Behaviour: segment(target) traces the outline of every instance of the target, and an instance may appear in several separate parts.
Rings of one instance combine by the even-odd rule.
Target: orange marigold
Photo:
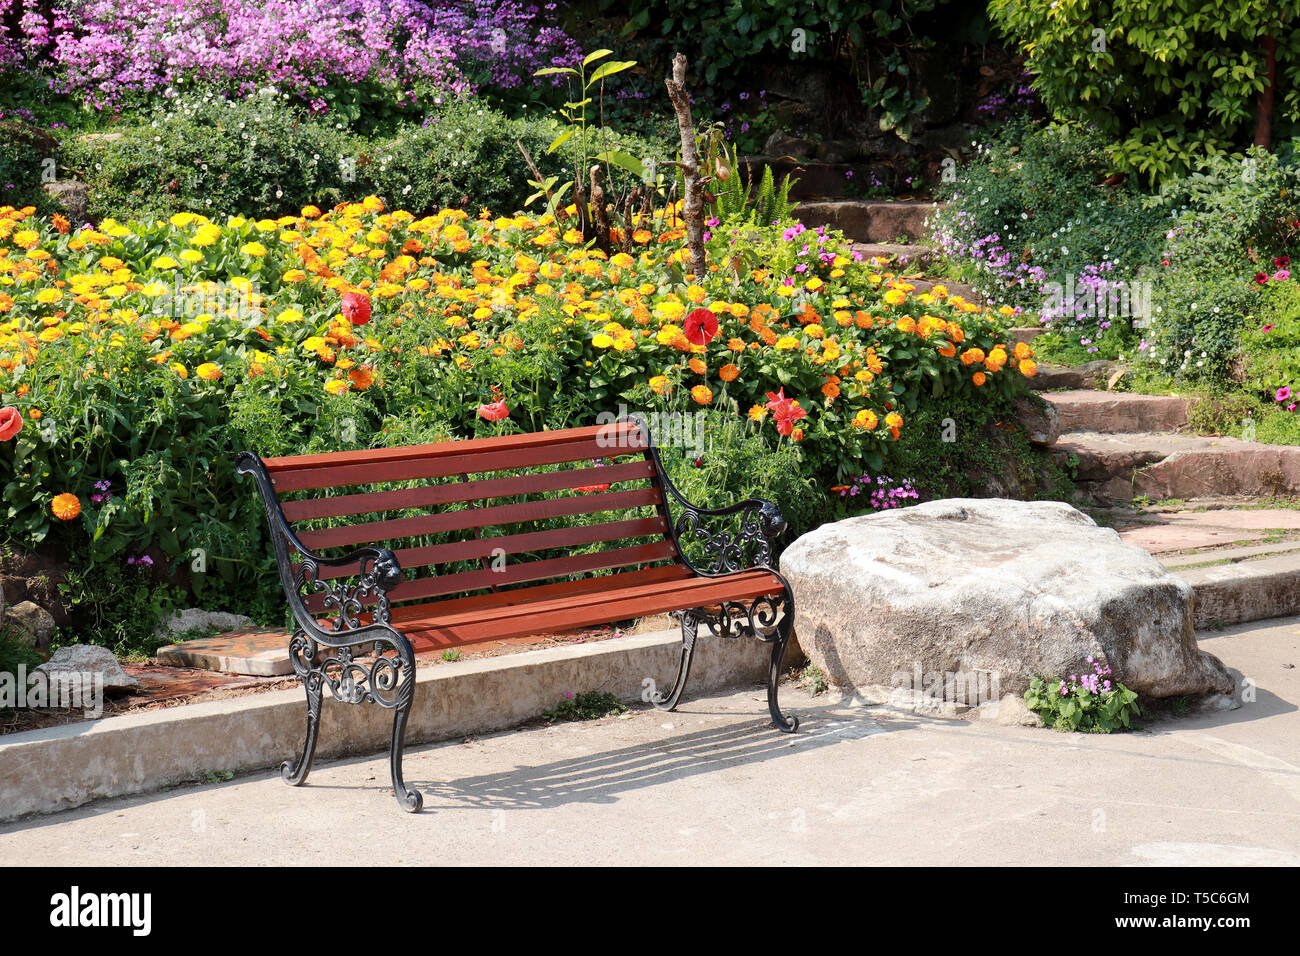
[[[739,367],[731,363],[723,365],[719,370],[719,377],[725,382],[730,382],[739,377],[740,373]]]
[[[54,498],[51,504],[52,513],[58,518],[65,521],[72,520],[79,516],[81,512],[81,502],[76,495],[69,493],[62,493]]]
[[[698,404],[707,405],[711,403],[713,398],[712,390],[703,385],[697,385],[691,389],[691,396]]]

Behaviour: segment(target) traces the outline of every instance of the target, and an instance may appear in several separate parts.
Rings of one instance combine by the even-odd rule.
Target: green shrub
[[[46,170],[56,173],[60,146],[49,133],[15,120],[0,120],[0,139],[5,143],[0,152],[0,205],[25,206],[34,204],[39,214],[48,214],[57,210],[57,206],[42,188],[42,178]]]
[[[1270,35],[1277,41],[1274,122],[1284,126],[1300,120],[1300,10],[1292,0],[1259,0],[1246,5],[1226,6],[1214,0],[1102,0],[1086,3],[1050,3],[992,0],[987,10],[995,25],[1026,55],[1026,67],[1037,75],[1033,87],[1058,118],[1092,124],[1101,132],[1117,167],[1161,182],[1195,167],[1202,158],[1245,146],[1254,130],[1258,92],[1265,87],[1263,39]]]
[[[1058,678],[1047,679],[1034,675],[1024,697],[1026,706],[1040,715],[1047,726],[1061,731],[1107,733],[1132,729],[1134,718],[1142,716],[1136,693],[1119,682],[1088,683],[1087,676],[1077,682],[1073,674],[1068,681]],[[1109,675],[1109,668],[1094,664],[1096,675],[1103,678]]]
[[[1050,281],[1062,284],[1090,270],[1113,279],[1131,279],[1154,258],[1160,244],[1161,210],[1149,206],[1143,193],[1132,184],[1105,185],[1109,168],[1103,142],[1095,132],[1067,125],[1040,128],[1021,119],[1005,125],[980,146],[974,158],[958,167],[957,182],[939,187],[939,195],[949,202],[932,223],[932,232],[947,258],[968,265],[967,276],[985,296],[1037,312],[1048,299],[1044,287]]]
[[[593,691],[576,695],[570,694],[555,707],[545,710],[541,715],[543,720],[549,724],[566,721],[596,720],[608,716],[626,713],[629,709],[611,693]]]
[[[1300,389],[1300,281],[1270,281],[1265,287],[1257,313],[1245,321],[1241,339],[1244,380],[1244,387],[1256,396],[1273,402],[1278,390],[1285,387]]]
[[[214,216],[240,214],[259,217],[280,215],[310,203],[324,207],[364,193],[369,187],[351,172],[361,150],[352,137],[326,120],[314,118],[281,95],[264,93],[236,102],[209,95],[184,99],[159,110],[147,123],[123,129],[118,141],[73,139],[66,142],[67,162],[92,189],[91,213],[97,218],[140,219],[165,218],[178,211],[195,211]]]
[[[1154,285],[1152,325],[1148,337],[1153,344],[1145,353],[1146,360],[1157,363],[1163,371],[1180,378],[1226,380],[1230,364],[1237,352],[1239,332],[1243,318],[1257,309],[1260,293],[1259,288],[1248,276],[1189,265],[1161,275]]]

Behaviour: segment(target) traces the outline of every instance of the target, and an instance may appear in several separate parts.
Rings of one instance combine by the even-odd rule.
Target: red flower
[[[1274,259],[1274,267],[1285,268],[1289,267],[1290,261],[1289,256],[1284,255]]]
[[[359,326],[367,324],[371,317],[371,303],[369,297],[363,293],[349,292],[342,297],[341,312],[353,326]]]
[[[0,408],[0,441],[10,440],[22,429],[24,421],[21,415],[15,407],[11,406]]]
[[[489,422],[497,421],[507,417],[510,413],[507,405],[504,400],[499,400],[491,403],[481,404],[478,409],[478,415]]]
[[[1268,280],[1268,276],[1264,273],[1256,273],[1254,280],[1257,284],[1264,285]]]
[[[603,492],[609,490],[610,484],[596,484],[592,485],[581,486],[573,489],[575,492],[584,494],[589,493]]]
[[[687,315],[684,324],[684,333],[687,339],[697,345],[706,345],[718,334],[719,324],[717,318],[710,310],[701,308],[694,310]]]
[[[793,404],[783,413],[774,412],[774,419],[778,433],[783,436],[790,435],[794,428],[794,422],[808,415],[806,410]]]
[[[784,396],[782,387],[778,393],[766,392],[768,400],[766,407],[771,410],[779,434],[784,436],[790,435],[794,428],[794,422],[806,416],[807,412],[795,404],[794,400]]]

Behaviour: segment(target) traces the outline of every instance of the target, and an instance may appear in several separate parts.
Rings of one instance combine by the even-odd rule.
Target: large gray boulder
[[[1031,675],[1065,676],[1091,673],[1089,655],[1110,664],[1115,678],[1139,693],[1154,697],[1234,692],[1234,681],[1219,659],[1198,649],[1193,626],[1191,587],[1146,553],[1065,503],[980,499],[947,499],[828,524],[799,538],[784,552],[779,566],[794,590],[798,643],[834,686],[870,697],[903,685],[919,693],[937,681],[950,701],[979,674],[986,694],[1022,694]]]

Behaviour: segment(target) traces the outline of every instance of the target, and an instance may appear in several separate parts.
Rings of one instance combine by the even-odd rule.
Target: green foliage
[[[939,197],[948,200],[931,227],[946,257],[967,267],[957,278],[972,281],[984,295],[1036,312],[1044,306],[1046,282],[1066,283],[1092,267],[1115,279],[1129,279],[1153,260],[1161,244],[1162,210],[1148,206],[1147,197],[1131,183],[1105,185],[1108,169],[1103,141],[1095,132],[1069,125],[1042,127],[1018,119],[1003,126],[982,143],[973,159],[958,166],[956,182],[940,186]]]
[[[628,708],[611,693],[593,691],[575,695],[570,694],[553,708],[543,711],[541,718],[548,724],[559,722],[593,720],[628,712]]]
[[[20,665],[30,671],[42,661],[41,655],[19,638],[9,626],[0,626],[0,673],[16,674]]]
[[[262,94],[237,102],[210,96],[183,100],[159,110],[148,122],[116,129],[120,140],[70,138],[65,144],[62,164],[76,171],[92,189],[92,215],[123,220],[164,218],[178,211],[197,211],[213,217],[238,214],[256,218],[280,216],[309,204],[324,208],[372,194],[420,214],[443,208],[491,209],[504,213],[524,207],[528,194],[516,141],[522,142],[545,172],[561,173],[561,167],[545,151],[559,129],[551,118],[511,119],[475,99],[451,100],[429,115],[422,125],[399,127],[392,136],[358,137],[333,119],[314,116],[278,95]],[[634,137],[617,137],[595,128],[582,139],[594,142],[600,134],[619,151],[647,155],[650,147]]]
[[[158,109],[149,121],[120,129],[120,141],[69,139],[65,144],[66,163],[91,187],[93,216],[149,219],[183,210],[215,215],[235,214],[276,216],[311,202],[326,207],[354,195],[364,195],[365,185],[344,179],[359,150],[350,135],[325,120],[315,119],[280,95],[263,93],[237,102],[210,95],[183,99]]]
[[[707,164],[707,174],[721,180],[720,171],[725,172],[725,181],[714,182],[710,187],[717,197],[709,207],[709,213],[725,225],[748,224],[770,225],[788,220],[794,205],[789,197],[793,179],[788,173],[777,186],[770,165],[763,164],[763,172],[757,184],[743,181],[739,163],[739,149],[734,146],[729,147],[717,136],[711,136]]]
[[[1135,718],[1141,716],[1136,693],[1118,682],[1114,683],[1111,690],[1094,693],[1077,688],[1062,695],[1060,691],[1061,683],[1059,678],[1047,679],[1037,675],[1031,677],[1030,686],[1024,697],[1026,706],[1040,715],[1047,726],[1061,731],[1107,733],[1131,729]]]
[[[77,623],[75,636],[76,642],[98,644],[108,647],[117,655],[134,657],[149,656],[159,647],[173,642],[170,636],[161,639],[155,632],[158,622],[181,605],[181,592],[176,587],[158,583],[142,568],[126,568],[114,563],[100,563],[72,569],[58,588],[62,602]]]
[[[1252,141],[1257,95],[1266,86],[1262,39],[1269,34],[1277,40],[1276,122],[1283,125],[1300,120],[1300,8],[1290,0],[1263,0],[1245,5],[1225,5],[1215,0],[1103,0],[1091,3],[1028,3],[1015,0],[991,0],[988,9],[994,23],[1025,55],[1028,69],[1037,75],[1033,87],[1058,118],[1093,124],[1105,138],[1115,167],[1160,182],[1190,170],[1206,157],[1239,151]]]
[[[0,205],[23,206],[29,204],[36,206],[38,213],[47,214],[58,209],[42,188],[42,177],[46,169],[57,173],[57,168],[51,161],[57,161],[58,144],[48,133],[31,126],[12,120],[0,120],[0,138],[4,143],[4,148],[0,150]]]

